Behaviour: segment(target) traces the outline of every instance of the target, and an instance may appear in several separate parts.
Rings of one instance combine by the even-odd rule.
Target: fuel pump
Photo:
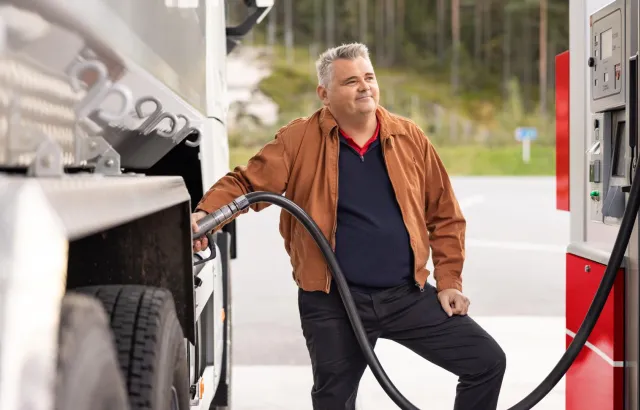
[[[625,193],[629,190],[632,172],[629,166],[633,161],[632,133],[627,131],[628,116],[626,106],[626,70],[635,71],[636,61],[635,57],[629,58],[629,67],[625,67],[626,60],[624,27],[623,2],[619,0],[594,13],[591,17],[590,38],[592,56],[588,57],[587,64],[590,69],[590,87],[591,91],[590,106],[592,125],[589,135],[589,157],[588,178],[590,193],[588,221],[598,224],[604,224],[606,229],[614,231],[619,225],[625,209]],[[632,74],[627,79],[632,80]]]
[[[637,147],[638,125],[637,86],[638,0],[617,0],[612,2],[599,0],[571,1],[570,6],[570,50],[556,57],[556,122],[558,209],[570,211],[570,239],[566,254],[566,346],[573,341],[602,279],[627,207],[638,155]],[[580,353],[566,374],[566,410],[638,410],[637,356],[638,352],[638,224],[634,222],[633,230],[619,270],[602,312]]]

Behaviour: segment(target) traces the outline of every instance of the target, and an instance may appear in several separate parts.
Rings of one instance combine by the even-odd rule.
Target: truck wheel
[[[111,318],[111,326],[115,337],[119,360],[128,390],[131,410],[188,410],[190,406],[189,385],[189,374],[183,333],[176,314],[173,299],[169,291],[157,288],[131,285],[106,285],[80,288],[79,291],[91,293],[101,300],[107,313]]]
[[[58,344],[55,410],[89,410],[128,409],[129,405],[125,386],[118,362],[112,336],[107,317],[100,303],[93,298],[70,292],[63,297],[61,305]]]

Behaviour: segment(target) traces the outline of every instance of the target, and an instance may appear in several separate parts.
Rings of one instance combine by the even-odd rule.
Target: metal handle
[[[196,266],[203,264],[207,262],[216,258],[215,238],[214,238],[213,234],[207,232],[206,236],[208,240],[208,247],[211,252],[211,255],[206,259],[202,259],[194,262],[193,265]]]

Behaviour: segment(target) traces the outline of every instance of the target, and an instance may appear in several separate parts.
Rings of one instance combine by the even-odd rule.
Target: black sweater
[[[377,132],[359,153],[359,148],[349,137],[341,133],[341,138],[339,161],[339,188],[336,237],[336,256],[347,279],[354,290],[367,291],[413,283],[413,257],[408,233],[388,175]]]

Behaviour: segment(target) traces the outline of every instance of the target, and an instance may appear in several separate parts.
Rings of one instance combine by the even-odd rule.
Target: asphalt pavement
[[[564,302],[565,298],[565,248],[569,239],[569,214],[555,209],[555,180],[547,177],[453,177],[454,188],[468,222],[466,262],[463,275],[464,293],[473,301],[469,313],[496,338],[507,354],[508,365],[499,409],[507,409],[529,393],[550,371],[565,350]],[[234,349],[233,410],[310,409],[311,368],[299,321],[297,306],[297,288],[292,280],[290,263],[278,230],[280,208],[272,206],[258,213],[252,211],[239,217],[238,259],[233,262],[233,343]],[[395,343],[382,340],[375,350],[389,376],[408,399],[420,408],[436,410],[453,408],[456,380],[455,376],[425,361]],[[362,410],[397,409],[377,384],[368,369],[360,385],[358,407]],[[564,384],[561,380],[550,396],[539,404],[536,409],[560,410],[564,408]]]

